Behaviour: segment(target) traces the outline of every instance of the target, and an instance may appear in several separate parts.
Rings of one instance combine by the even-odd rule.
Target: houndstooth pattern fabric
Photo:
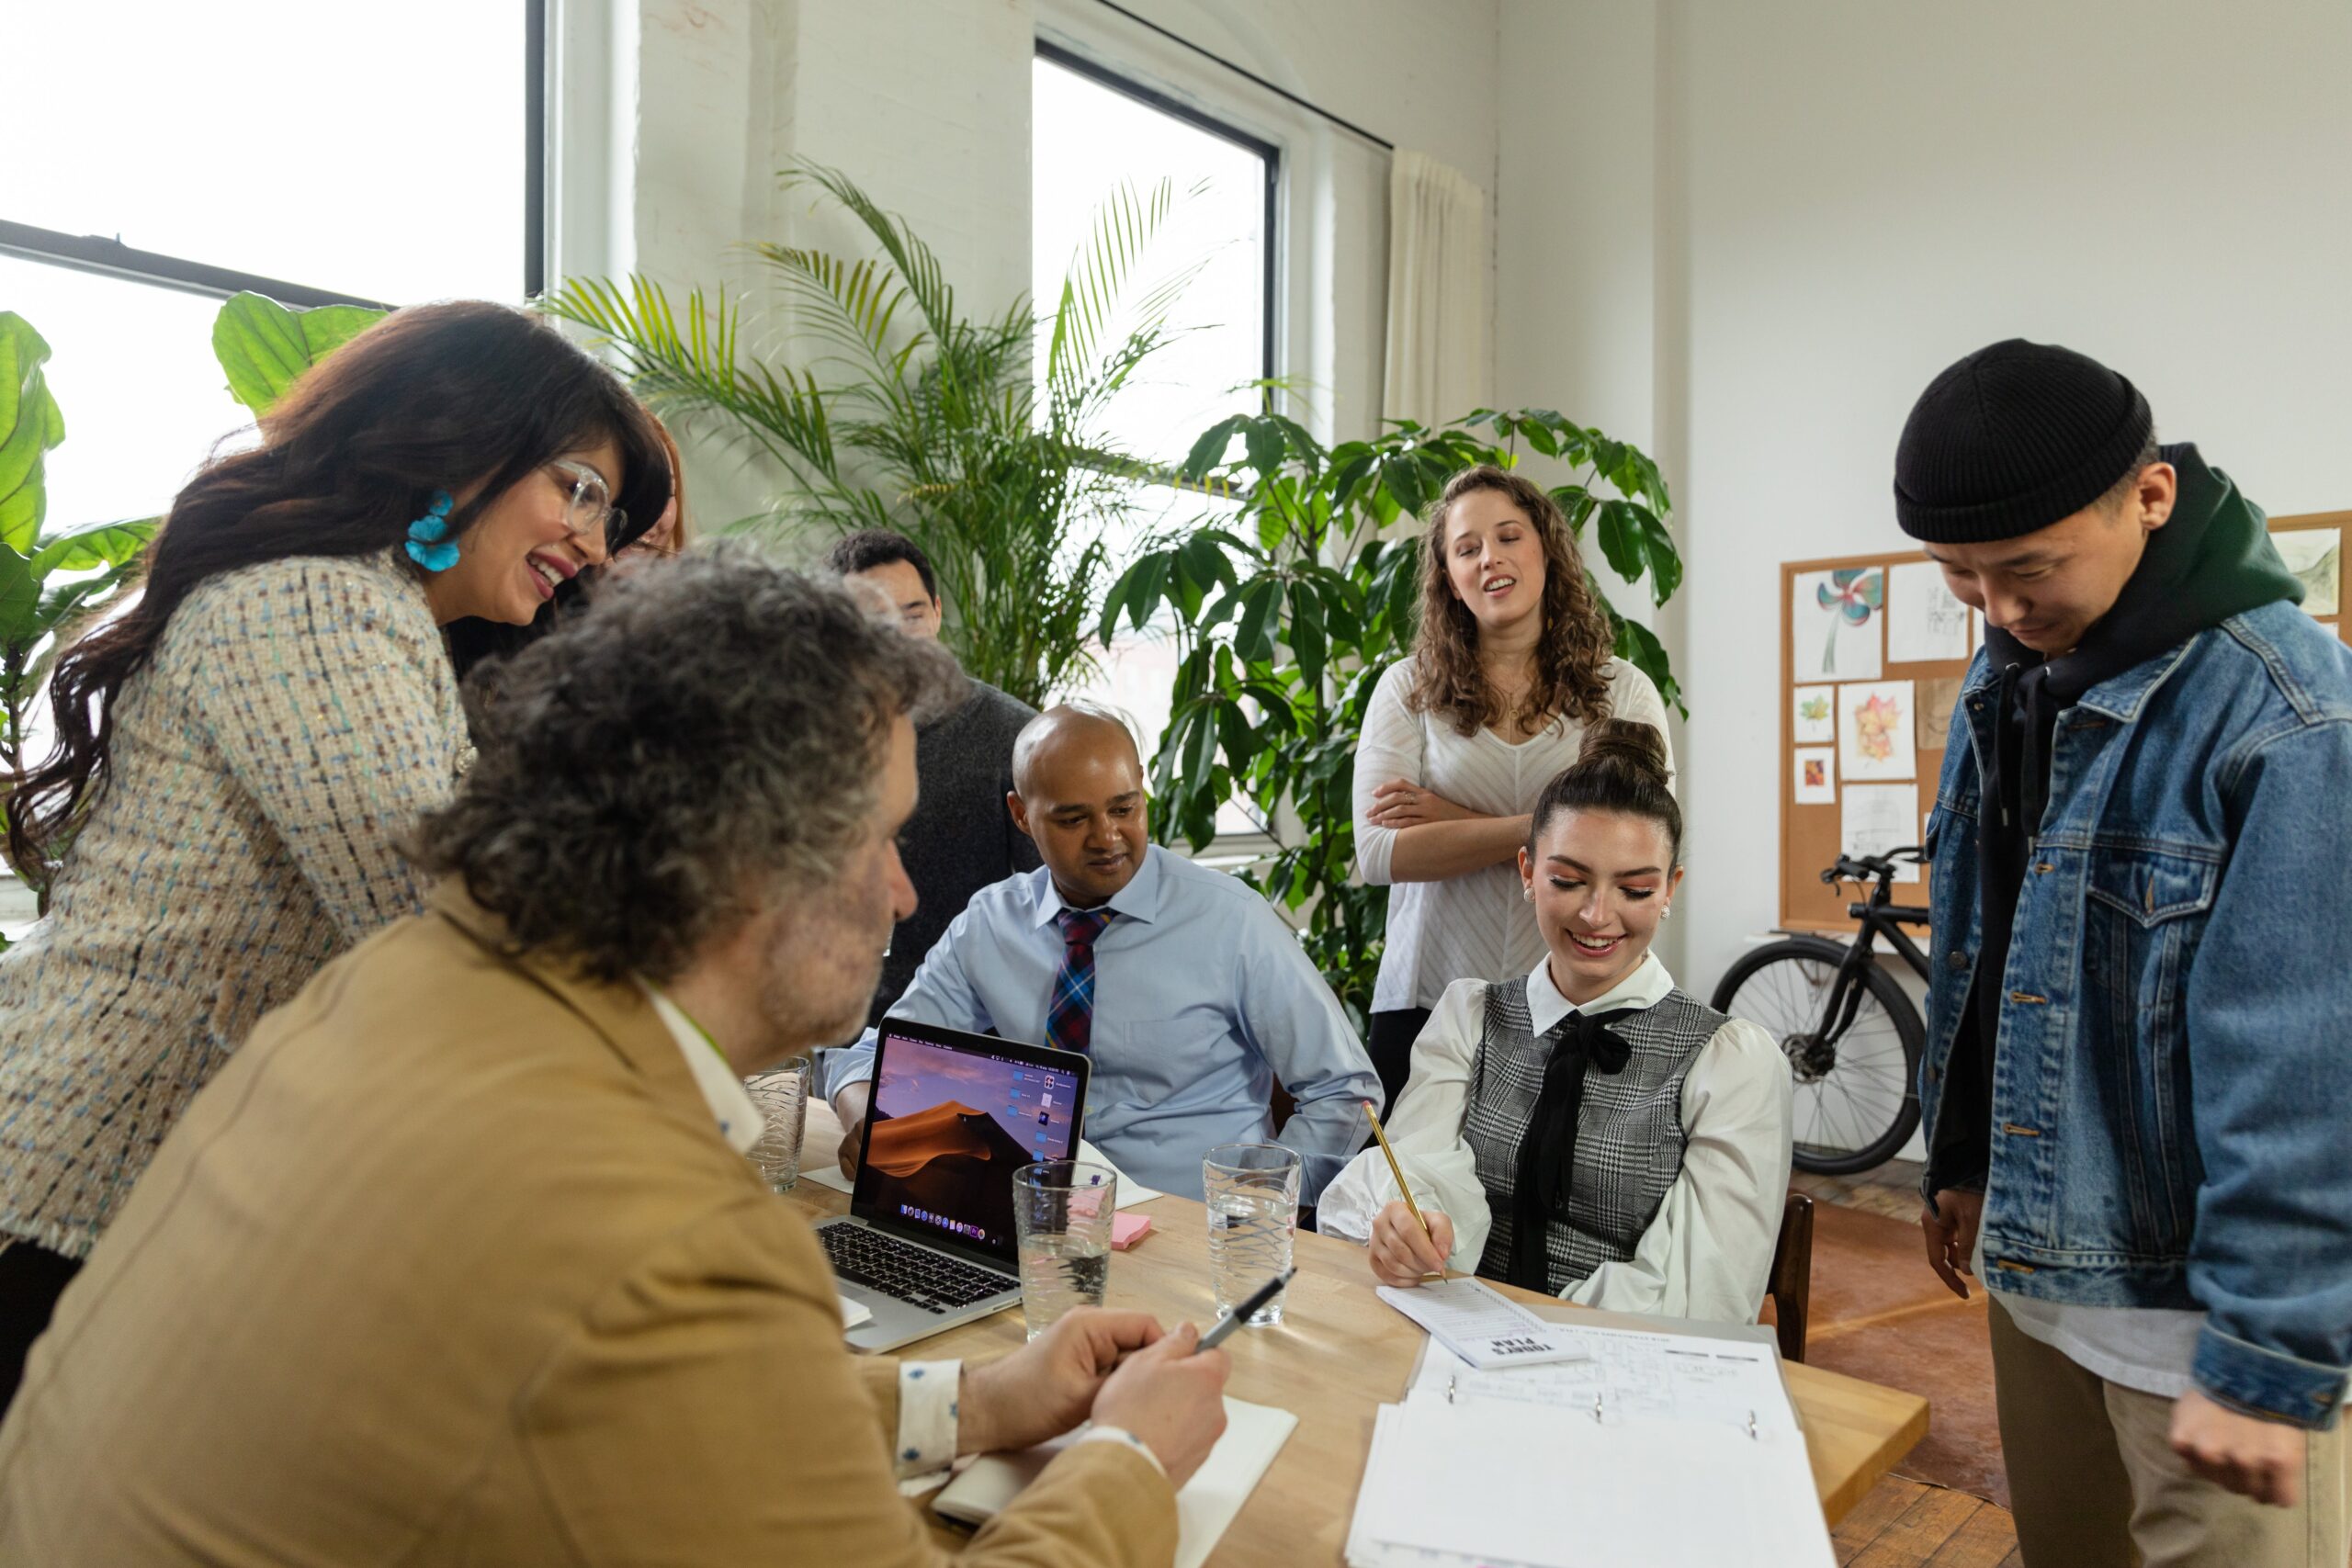
[[[1648,1010],[1611,1026],[1632,1050],[1626,1067],[1614,1075],[1589,1069],[1584,1080],[1566,1220],[1552,1222],[1546,1240],[1548,1288],[1556,1295],[1583,1280],[1604,1262],[1629,1260],[1680,1170],[1685,1139],[1680,1111],[1682,1083],[1702,1048],[1727,1020],[1677,988]],[[1559,1032],[1538,1040],[1532,1033],[1525,977],[1487,987],[1484,1027],[1474,1062],[1464,1133],[1487,1199],[1493,1224],[1477,1271],[1485,1277],[1508,1278],[1512,1250],[1512,1216],[1517,1166]]]

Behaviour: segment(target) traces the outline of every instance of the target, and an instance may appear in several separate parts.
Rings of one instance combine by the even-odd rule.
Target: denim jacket
[[[2292,604],[2281,601],[2232,618],[2093,688],[2056,721],[2048,807],[2029,860],[2006,970],[1996,1051],[1982,1248],[2005,1292],[2088,1305],[2204,1309],[2192,1372],[2203,1392],[2232,1405],[2318,1428],[2334,1419],[2352,1361],[2352,653]],[[1928,832],[1933,918],[1928,1039],[1918,1093],[1933,1149],[1942,1089],[1979,950],[1979,761],[1993,747],[1995,679],[1981,651],[1963,684]],[[1964,1184],[1930,1160],[1926,1190]]]

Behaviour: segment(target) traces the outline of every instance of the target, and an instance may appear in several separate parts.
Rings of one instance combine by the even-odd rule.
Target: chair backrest
[[[1804,1362],[1809,1309],[1810,1270],[1814,1219],[1812,1200],[1803,1193],[1791,1192],[1786,1199],[1778,1241],[1768,1280],[1767,1295],[1774,1303],[1777,1337],[1782,1359],[1789,1361]]]

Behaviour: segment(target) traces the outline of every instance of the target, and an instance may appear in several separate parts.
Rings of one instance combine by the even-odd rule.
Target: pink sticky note
[[[1148,1216],[1132,1213],[1115,1214],[1113,1221],[1111,1246],[1115,1250],[1126,1250],[1142,1239],[1151,1230],[1151,1221]]]

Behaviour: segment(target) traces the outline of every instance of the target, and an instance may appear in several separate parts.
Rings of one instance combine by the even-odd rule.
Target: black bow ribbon
[[[1627,1007],[1597,1015],[1573,1011],[1545,1033],[1556,1038],[1532,1119],[1521,1145],[1513,1192],[1513,1226],[1510,1283],[1549,1293],[1547,1232],[1551,1219],[1566,1217],[1584,1083],[1589,1067],[1612,1076],[1627,1066],[1633,1047],[1610,1027],[1646,1010]]]

